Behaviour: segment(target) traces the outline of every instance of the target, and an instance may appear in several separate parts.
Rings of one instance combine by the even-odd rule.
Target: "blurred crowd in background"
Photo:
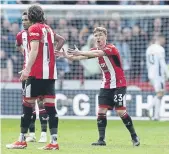
[[[169,1],[167,0],[73,0],[75,1],[71,0],[1,0],[1,3],[16,4],[14,3],[19,4],[30,4],[34,3],[47,4],[66,4],[70,5],[74,4],[91,5],[95,4],[102,5],[168,5],[169,3]]]
[[[73,13],[71,16],[71,12],[68,12],[65,18],[58,18],[54,16],[47,16],[46,23],[52,27],[57,33],[63,36],[66,40],[64,47],[65,49],[70,48],[74,48],[74,44],[80,49],[84,51],[88,50],[93,47],[94,43],[92,32],[95,27],[100,26],[104,26],[108,31],[108,43],[113,43],[119,50],[122,60],[124,70],[128,81],[131,80],[135,80],[143,82],[147,82],[147,76],[145,60],[145,53],[147,48],[150,43],[154,42],[157,35],[162,34],[166,37],[166,43],[165,47],[166,51],[166,60],[169,65],[169,17],[143,17],[135,19],[129,18],[121,18],[120,14],[116,13],[112,14],[111,20],[106,18],[103,19],[99,18],[95,19],[87,18],[74,18]],[[22,12],[18,10],[14,13],[20,13],[19,18],[15,17],[10,18],[9,14],[11,13],[9,9],[1,17],[1,46],[0,50],[1,72],[1,80],[18,80],[18,72],[22,70],[23,58],[22,54],[16,51],[15,46],[15,38],[17,33],[22,30],[21,19]],[[63,58],[58,58],[56,62],[59,78],[64,79],[101,79],[101,73],[99,68],[95,59],[86,60],[80,61],[69,61]],[[48,1],[36,0],[32,1],[38,3],[43,4],[85,4],[103,4],[104,1],[89,0],[65,1]],[[131,1],[124,1],[121,0],[117,1],[113,1],[112,4],[128,5],[133,4],[140,4],[138,0],[137,2]],[[144,1],[144,4],[159,4],[163,5],[166,4],[166,1],[155,0],[153,1]],[[18,3],[18,4],[23,3],[23,4],[32,3],[32,2],[18,0],[9,2],[13,4]],[[112,3],[110,1],[104,2],[104,4]]]

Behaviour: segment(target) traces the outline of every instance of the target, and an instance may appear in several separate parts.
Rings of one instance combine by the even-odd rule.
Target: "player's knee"
[[[103,108],[99,107],[98,112],[98,113],[102,114],[106,114],[108,109],[107,108]]]
[[[32,98],[33,99],[28,99],[24,97],[23,98],[23,102],[26,102],[32,104],[32,105],[35,104],[36,99]]]
[[[157,96],[158,99],[161,100],[163,96]]]
[[[164,94],[162,93],[164,92],[158,92],[160,93],[156,93],[158,94],[156,95],[158,99],[160,99],[161,100]]]
[[[49,116],[52,115],[56,115],[57,113],[56,109],[55,108],[55,104],[53,103],[45,103],[44,105],[46,112]]]
[[[43,104],[46,104],[44,103],[49,102],[55,104],[55,98],[44,98],[43,100]]]
[[[116,110],[116,111],[118,115],[118,116],[123,117],[124,114],[128,112],[125,110]]]
[[[23,109],[23,114],[25,115],[32,116],[32,109],[33,111],[32,106],[30,103],[23,101],[23,105],[22,103]]]

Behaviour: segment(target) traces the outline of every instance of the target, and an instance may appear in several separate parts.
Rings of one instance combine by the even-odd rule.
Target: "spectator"
[[[48,18],[47,16],[46,23],[46,24],[50,26],[52,29],[56,29],[56,25],[55,21],[56,21],[53,16],[49,16]]]
[[[30,0],[16,0],[17,4],[29,4],[33,1]]]
[[[59,23],[56,28],[56,31],[57,33],[65,38],[65,40],[68,40],[69,36],[69,31],[68,27],[67,22],[65,19],[61,19],[60,18]]]
[[[117,30],[117,28],[115,22],[116,21],[110,20],[108,24],[108,32],[109,30],[108,37],[108,42],[112,42],[115,41]]]
[[[122,29],[120,16],[119,13],[113,13],[112,16],[112,20],[109,21],[108,26],[108,32],[109,30],[108,37],[108,41],[111,42],[115,41],[115,38],[117,38],[119,34],[120,34]]]
[[[71,26],[69,32],[69,47],[72,48],[74,47],[74,45],[78,46],[79,48],[80,44],[79,39],[79,35],[78,30],[74,27]]]
[[[134,4],[139,5],[148,5],[149,3],[149,1],[144,1],[146,0],[142,1],[144,0],[139,0],[134,2],[136,3]]]
[[[149,39],[150,40],[155,39],[153,38],[157,38],[155,37],[162,33],[162,22],[161,18],[155,18],[153,22],[153,25],[150,25],[148,33]]]
[[[121,34],[118,38],[119,39],[114,42],[116,43],[114,43],[118,50],[120,54],[122,61],[123,69],[125,73],[126,79],[129,80],[130,78],[131,61],[131,51],[129,45],[125,39],[124,35]]]
[[[87,0],[77,0],[76,4],[79,5],[88,5],[89,3],[89,1]]]
[[[126,27],[122,29],[122,34],[123,36],[125,41],[128,42],[131,40],[132,36],[131,28]]]
[[[72,26],[78,29],[79,31],[83,26],[84,19],[79,18],[75,18],[76,14],[76,13],[72,11],[68,11],[66,15],[66,19],[67,23],[68,26]]]
[[[150,3],[148,4],[153,5],[164,5],[165,4],[164,0],[152,0],[148,2]]]
[[[85,79],[100,79],[100,75],[101,75],[100,69],[96,59],[94,57],[93,59],[83,60],[80,61],[80,62],[84,69],[84,71],[83,71]],[[92,34],[88,37],[87,44],[81,48],[81,51],[88,51],[92,48],[94,47],[94,38]]]
[[[96,4],[101,5],[118,5],[119,3],[119,1],[117,0],[97,0],[96,3]]]
[[[1,29],[1,36],[0,34],[1,40],[1,46],[5,51],[6,52],[8,53],[9,47],[10,47],[8,43],[8,38],[9,30],[11,26],[10,22],[9,21],[2,18],[1,22],[2,20]],[[8,54],[5,56],[10,56]]]
[[[120,0],[119,4],[122,5],[135,5],[135,1],[131,0]]]
[[[20,31],[18,23],[12,23],[10,28],[10,32],[8,34],[8,42],[13,43],[15,42],[15,38],[17,33]]]
[[[87,26],[84,26],[80,31],[79,38],[80,44],[81,46],[85,45],[86,42],[89,35],[89,30]]]
[[[0,69],[1,79],[3,81],[11,81],[13,78],[13,67],[12,60],[7,57],[5,51],[2,49],[0,49],[0,63],[1,61],[0,67],[1,65]]]
[[[132,38],[130,42],[131,52],[131,72],[130,70],[131,74],[130,75],[132,79],[138,79],[140,78],[141,64],[142,61],[145,61],[145,52],[147,45],[147,41],[146,36],[141,33],[141,30],[139,26],[137,25],[135,25],[132,29]]]
[[[166,51],[166,60],[169,66],[169,19],[168,17],[164,17],[166,18],[163,18],[162,31],[162,32],[166,39],[165,50],[168,51],[167,53]]]
[[[63,82],[66,75],[67,73],[68,75],[70,71],[69,62],[68,60],[62,57],[61,57],[57,59],[56,60],[56,64],[57,68],[58,78],[59,89],[62,90],[63,86]],[[63,50],[68,50],[68,44],[65,43],[63,47],[65,49]]]
[[[4,11],[4,12],[6,19],[10,21],[10,23],[17,22],[19,22],[20,18],[18,18],[22,15],[21,14],[20,10],[14,9],[15,10],[11,9],[12,10],[9,9],[7,10]],[[7,0],[3,3],[6,4],[17,4],[17,1],[15,0]]]

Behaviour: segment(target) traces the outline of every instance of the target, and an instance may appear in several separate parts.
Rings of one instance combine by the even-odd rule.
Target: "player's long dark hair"
[[[44,23],[45,19],[44,16],[44,12],[41,7],[37,5],[34,5],[28,8],[28,20],[29,18],[30,22],[35,23],[37,22]]]

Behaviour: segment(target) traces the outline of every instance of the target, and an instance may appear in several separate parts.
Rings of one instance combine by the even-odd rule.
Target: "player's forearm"
[[[82,56],[87,56],[89,58],[99,57],[104,55],[104,52],[101,50],[94,50],[90,51],[81,51],[78,53]]]
[[[75,56],[71,55],[67,55],[64,57],[72,61],[77,60],[89,59],[88,58],[87,56]]]
[[[69,59],[72,60],[79,60],[88,59],[88,57],[86,56],[73,56]]]
[[[55,48],[57,51],[60,51],[63,46],[65,42],[64,38],[63,40],[60,40],[57,44]]]
[[[24,50],[22,46],[19,46],[15,45],[16,49],[16,50],[20,52],[24,55]]]
[[[79,60],[88,59],[88,56],[78,55],[68,54],[66,50],[65,52],[64,48],[62,53],[63,55],[63,57],[67,58],[67,59],[72,61],[75,60]]]
[[[31,46],[30,44],[31,48],[31,52],[30,50],[29,55],[28,61],[26,67],[27,70],[30,71],[35,61],[38,54],[39,42],[31,42]]]
[[[55,40],[57,43],[56,47],[55,45],[55,50],[60,51],[63,46],[65,42],[65,40],[62,36],[58,35],[55,36]]]
[[[28,61],[26,67],[27,70],[30,71],[36,59],[37,55],[38,52],[32,51],[30,51]]]

